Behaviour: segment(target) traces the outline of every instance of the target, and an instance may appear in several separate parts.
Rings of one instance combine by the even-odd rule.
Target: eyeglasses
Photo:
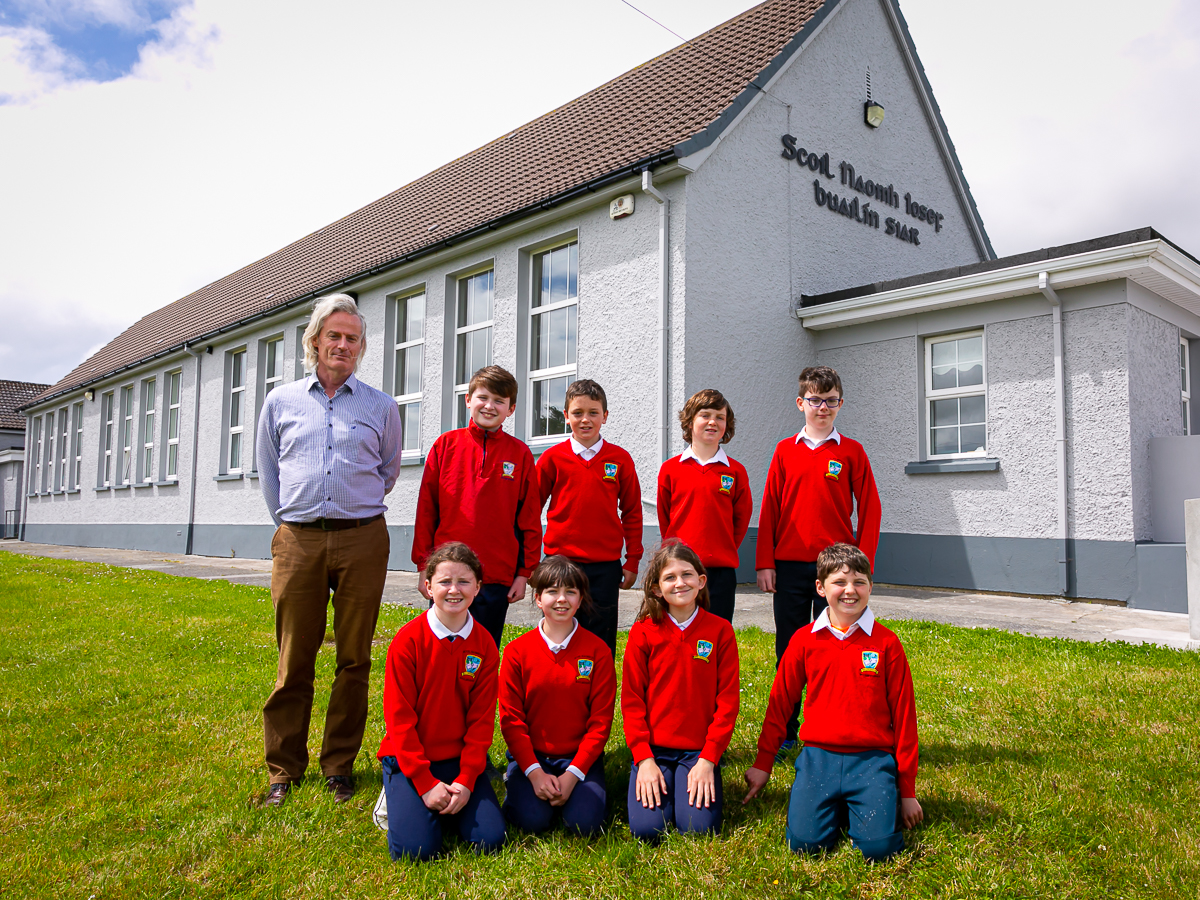
[[[818,409],[824,406],[830,409],[838,409],[844,402],[842,398],[832,398],[828,399],[813,397],[805,397],[804,400],[810,408]]]

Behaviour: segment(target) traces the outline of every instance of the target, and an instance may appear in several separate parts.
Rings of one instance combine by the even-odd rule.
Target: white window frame
[[[133,478],[134,423],[133,394],[133,385],[126,385],[121,388],[120,409],[120,445],[122,449],[119,485],[124,486],[131,485]]]
[[[396,296],[393,300],[394,329],[391,336],[393,340],[393,353],[391,374],[393,395],[399,409],[402,425],[402,458],[420,458],[422,451],[420,428],[423,399],[426,328],[428,309],[426,291],[423,286],[420,290]],[[406,363],[403,369],[408,372],[408,359],[413,350],[419,350],[420,362],[417,366],[417,389],[395,393],[402,387],[413,387],[410,383],[402,386],[398,383],[402,368],[398,362],[403,353]],[[409,318],[408,311],[417,302],[421,308],[421,336],[414,338],[408,331]],[[494,316],[494,283],[493,279],[493,320]],[[455,346],[457,354],[457,332],[456,328]],[[457,317],[457,294],[455,306]]]
[[[40,485],[40,493],[49,494],[53,491],[54,471],[54,452],[56,436],[55,431],[55,413],[51,411],[44,415],[45,422],[42,430],[43,436],[44,457]]]
[[[40,492],[42,468],[43,432],[43,417],[39,416],[32,419],[33,436],[30,445],[34,448],[33,459],[33,464],[30,468],[30,475],[27,493],[32,495]]]
[[[114,416],[115,406],[115,391],[108,391],[101,395],[100,465],[98,473],[98,487],[107,488],[112,487],[113,461],[113,456],[116,420]]]
[[[495,266],[490,264],[488,266],[459,276],[455,280],[455,288],[453,300],[453,320],[455,325],[453,349],[453,363],[452,376],[455,380],[453,387],[453,414],[454,427],[465,427],[467,419],[465,399],[470,379],[474,372],[466,372],[467,378],[462,382],[457,381],[459,358],[459,339],[462,335],[486,329],[488,333],[486,366],[492,364],[494,347],[495,297]],[[490,274],[491,302],[491,317],[486,320],[462,326],[459,321],[459,305],[461,293],[468,282],[484,274]]]
[[[59,425],[57,431],[58,447],[57,452],[58,456],[56,468],[55,487],[55,492],[65,492],[68,488],[68,455],[70,430],[69,407],[62,407],[58,413]]]
[[[270,392],[284,382],[284,333],[278,333],[259,340],[257,349],[256,386],[256,400],[254,410],[253,427],[248,440],[243,440],[243,454],[249,452],[251,462],[247,468],[243,463],[243,470],[257,474],[257,465],[255,440],[257,435],[260,415],[265,405],[266,397]]]
[[[73,404],[72,411],[72,441],[71,456],[73,460],[70,490],[79,490],[82,482],[82,454],[83,432],[83,402]]]
[[[930,460],[940,460],[960,458],[976,458],[986,456],[988,452],[988,414],[987,391],[987,343],[985,330],[980,329],[949,334],[924,337],[924,411],[925,415],[924,440],[927,451],[926,458]],[[934,453],[933,401],[981,396],[984,402],[984,422],[985,434],[983,447],[977,450],[945,454]],[[933,389],[933,348],[935,344],[962,340],[977,337],[981,339],[982,384],[973,386],[939,389]]]
[[[245,457],[244,424],[246,420],[246,400],[247,358],[245,346],[227,352],[225,412],[223,421],[224,433],[223,474],[241,474],[245,469]]]
[[[181,420],[182,370],[174,370],[165,374],[166,388],[164,395],[164,408],[165,414],[163,418],[164,437],[163,442],[165,449],[163,456],[163,481],[178,482],[178,469]]]
[[[1188,339],[1181,336],[1180,341],[1181,396],[1181,412],[1183,431],[1184,435],[1192,434],[1191,424],[1190,399],[1191,372],[1190,363],[1190,343]]]
[[[534,432],[539,419],[535,405],[538,384],[565,377],[567,386],[577,377],[578,339],[578,242],[576,237],[558,244],[541,249],[531,255],[530,275],[531,281],[527,327],[528,340],[529,370],[527,378],[526,405],[527,439],[531,445],[539,446],[559,443],[570,431],[564,411],[564,432],[539,435]],[[575,309],[576,320],[574,348],[575,361],[538,369],[536,331],[535,324],[537,320],[559,310]],[[574,258],[575,292],[572,296],[568,286],[568,298],[557,302],[537,305],[542,286],[539,276],[544,261],[553,253],[568,248],[568,260]],[[568,285],[570,285],[570,268],[568,268]]]
[[[155,420],[157,401],[157,379],[152,377],[143,380],[142,385],[141,418],[139,468],[139,482],[146,484],[152,483],[154,479]]]

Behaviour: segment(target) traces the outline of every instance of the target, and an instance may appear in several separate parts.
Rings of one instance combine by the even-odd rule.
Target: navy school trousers
[[[444,831],[454,828],[462,840],[471,844],[477,852],[495,852],[505,843],[505,820],[487,775],[477,777],[470,799],[461,811],[452,815],[443,815],[428,808],[408,777],[403,774],[395,757],[384,757],[381,761],[388,816],[387,840],[389,852],[393,860],[405,857],[425,861],[433,858],[442,851]],[[457,777],[460,769],[460,758],[431,762],[431,773],[441,781],[451,785]]]
[[[631,771],[627,799],[630,830],[635,837],[650,843],[659,842],[672,822],[681,833],[719,833],[722,821],[723,790],[720,764],[715,769],[715,798],[709,807],[690,805],[687,790],[687,776],[700,758],[700,750],[682,750],[652,746],[652,753],[663,774],[667,787],[666,795],[661,798],[662,806],[645,808],[636,797],[636,782],[638,766],[634,765]]]
[[[536,796],[531,782],[509,752],[509,763],[506,775],[507,794],[502,808],[506,818],[514,825],[528,832],[537,833],[548,830],[559,815],[566,829],[587,836],[602,832],[607,802],[603,754],[589,770],[584,780],[577,783],[566,803],[557,807]],[[535,754],[544,771],[550,775],[559,776],[565,773],[573,759],[550,757],[540,753]]]
[[[816,591],[816,563],[776,560],[776,591],[773,597],[773,612],[776,629],[775,646],[778,667],[784,653],[794,634],[806,625],[815,620],[825,608],[826,602]],[[802,704],[797,704],[786,725],[786,739],[797,740],[799,712]]]
[[[589,616],[581,607],[576,617],[580,626],[597,635],[608,647],[616,660],[616,640],[618,628],[618,606],[620,586],[623,578],[621,561],[587,563],[575,561],[588,578],[589,590],[593,603],[593,611]]]

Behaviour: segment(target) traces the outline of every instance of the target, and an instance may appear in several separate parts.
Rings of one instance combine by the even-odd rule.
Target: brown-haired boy
[[[904,848],[901,828],[912,828],[924,817],[915,795],[918,743],[913,681],[904,650],[895,633],[876,621],[868,605],[872,586],[870,563],[860,549],[841,542],[825,549],[818,555],[816,588],[829,604],[814,623],[798,631],[790,642],[776,673],[754,765],[744,775],[749,788],[743,804],[757,795],[766,784],[786,731],[786,721],[804,694],[803,748],[795,763],[796,775],[788,808],[787,839],[794,852],[817,852],[834,847],[844,820],[848,820],[850,838],[868,860],[884,860]]]
[[[608,419],[607,397],[601,386],[591,379],[579,379],[568,386],[563,407],[572,436],[543,452],[536,465],[542,504],[549,502],[544,542],[546,556],[563,555],[579,566],[588,578],[593,607],[589,612],[581,609],[577,617],[581,626],[601,638],[615,655],[619,590],[633,585],[643,552],[642,533],[641,490],[633,460],[627,451],[601,437],[601,429]]]
[[[695,393],[678,413],[684,439],[689,446],[682,454],[663,463],[658,474],[657,511],[662,539],[678,538],[695,550],[707,571],[712,612],[732,623],[740,546],[747,533],[753,510],[753,501],[746,468],[726,454],[723,446],[734,437],[735,419],[732,407],[724,396],[714,388]]]
[[[756,554],[758,589],[773,594],[777,660],[781,659],[794,633],[814,619],[825,603],[816,590],[816,559],[823,548],[841,542],[859,547],[873,566],[881,522],[880,502],[871,467],[862,445],[838,432],[834,424],[843,401],[842,383],[836,371],[828,366],[807,367],[800,373],[797,406],[804,415],[805,425],[798,434],[778,442],[771,462],[760,509]],[[788,720],[786,750],[794,746],[798,725],[797,713]],[[857,506],[857,534],[851,521]]]
[[[470,418],[467,427],[444,433],[434,442],[426,458],[417,505],[411,558],[420,571],[435,547],[450,541],[463,541],[477,553],[483,566],[483,586],[472,607],[472,616],[488,631],[499,648],[508,605],[524,597],[528,575],[540,557],[541,532],[540,505],[533,457],[526,444],[503,431],[503,422],[513,413],[519,387],[513,375],[499,366],[487,366],[477,371],[470,380],[465,400]],[[430,597],[422,584],[421,594]]]

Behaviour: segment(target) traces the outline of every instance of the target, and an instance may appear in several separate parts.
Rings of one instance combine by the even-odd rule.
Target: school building
[[[538,452],[565,436],[561,403],[567,383],[583,376],[605,385],[612,413],[604,435],[629,450],[639,468],[649,543],[656,541],[654,489],[659,462],[683,449],[674,412],[698,388],[717,387],[731,400],[739,421],[729,452],[746,465],[759,497],[775,442],[799,430],[795,377],[806,364],[829,363],[842,373],[848,397],[838,427],[866,445],[884,505],[877,578],[884,582],[1103,598],[1159,609],[1185,609],[1182,497],[1196,495],[1187,343],[1200,336],[1200,263],[1150,229],[997,260],[899,7],[894,0],[770,0],[271,255],[146,316],[27,406],[26,540],[266,558],[273,529],[258,489],[253,448],[257,413],[272,387],[303,376],[300,336],[315,297],[337,290],[354,291],[369,325],[359,378],[394,395],[404,421],[404,467],[388,502],[392,568],[407,568],[423,456],[438,434],[465,423],[462,395],[471,371],[488,362],[509,367],[522,385],[517,416],[506,426]],[[742,578],[753,580],[753,528],[742,551]]]

